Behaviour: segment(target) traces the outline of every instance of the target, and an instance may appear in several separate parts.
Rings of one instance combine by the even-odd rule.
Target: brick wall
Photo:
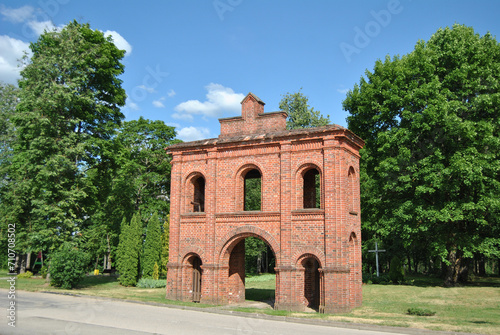
[[[193,268],[189,260],[194,255],[202,259],[202,291],[201,302],[225,304],[244,300],[244,238],[251,236],[259,237],[271,247],[276,257],[276,286],[275,309],[302,310],[315,301],[320,312],[338,312],[347,311],[361,304],[361,242],[359,196],[359,151],[364,142],[346,129],[335,125],[308,129],[286,130],[286,113],[264,113],[264,103],[251,92],[242,102],[242,117],[221,119],[221,134],[219,138],[178,144],[169,147],[167,151],[173,155],[172,168],[170,242],[169,267],[167,282],[167,299],[190,300],[190,278]],[[244,211],[244,175],[252,169],[259,170],[262,179],[261,200],[261,211]],[[317,171],[321,183],[319,208],[304,208],[304,196],[309,204],[307,189],[310,185],[311,170]],[[204,212],[197,212],[191,202],[200,202],[199,178],[204,180]],[[307,260],[314,266],[305,269]]]

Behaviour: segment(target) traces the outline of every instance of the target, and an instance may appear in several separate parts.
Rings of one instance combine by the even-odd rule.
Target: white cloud
[[[28,22],[28,25],[33,31],[37,36],[42,34],[46,31],[49,32],[56,30],[56,31],[60,31],[64,28],[64,24],[57,27],[50,21],[35,21],[33,20]]]
[[[22,7],[16,9],[8,8],[3,5],[0,8],[0,14],[4,15],[5,20],[9,21],[13,23],[20,23],[24,22],[33,17],[35,9],[31,6],[26,5]]]
[[[5,35],[0,35],[0,79],[6,83],[17,84],[17,81],[20,77],[20,73],[21,67],[19,67],[20,63],[20,59],[24,56],[24,51],[28,51],[30,53],[29,47],[29,43],[26,43],[20,40],[15,39]]]
[[[163,97],[157,100],[154,100],[152,103],[154,107],[159,108],[165,108],[165,106],[162,101],[163,101],[166,99]]]
[[[176,95],[176,92],[172,89],[167,93],[168,97],[172,97]]]
[[[136,110],[134,111],[140,110],[140,107],[134,102],[127,98],[126,101],[126,103],[125,107],[127,107],[131,109],[132,110]]]
[[[225,87],[221,84],[211,83],[205,87],[208,92],[206,96],[207,101],[201,102],[198,100],[190,100],[181,103],[174,108],[176,112],[172,116],[177,119],[193,121],[193,115],[200,115],[212,117],[219,117],[225,112],[237,113],[241,108],[240,103],[246,95],[240,93],[236,93],[230,88]]]
[[[125,50],[126,51],[125,56],[129,56],[130,55],[132,51],[132,47],[126,40],[126,39],[121,36],[118,32],[108,30],[104,32],[104,36],[106,37],[111,36],[116,47],[121,50]]]
[[[157,92],[154,88],[145,86],[146,85],[139,85],[141,86],[136,86],[139,88],[144,90],[149,93],[155,93]]]
[[[337,89],[337,93],[338,92],[342,94],[347,94],[349,90],[350,89]]]
[[[209,129],[202,127],[197,127],[189,126],[191,127],[186,127],[181,129],[177,131],[177,137],[182,140],[185,141],[192,141],[204,139],[208,138],[210,136],[210,132]]]

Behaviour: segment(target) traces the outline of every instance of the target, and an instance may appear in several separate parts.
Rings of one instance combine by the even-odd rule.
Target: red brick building
[[[250,92],[242,102],[242,116],[221,119],[221,133],[218,138],[177,144],[166,149],[173,156],[172,163],[170,246],[166,295],[167,299],[223,304],[243,301],[245,297],[244,239],[251,236],[258,237],[268,244],[276,256],[276,280],[275,309],[300,310],[311,307],[323,312],[343,312],[360,305],[362,300],[359,174],[359,150],[365,143],[348,129],[335,125],[306,129],[286,130],[286,112],[264,113],[264,103]],[[245,211],[245,191],[248,179],[260,179],[260,210]]]

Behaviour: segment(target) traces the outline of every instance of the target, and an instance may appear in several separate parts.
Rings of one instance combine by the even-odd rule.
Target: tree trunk
[[[486,264],[485,257],[482,255],[481,255],[478,261],[478,272],[479,276],[486,276]]]
[[[22,254],[20,257],[20,273],[25,273],[26,271],[26,254]]]
[[[458,278],[458,282],[463,283],[464,283],[468,282],[469,276],[469,271],[471,267],[472,263],[472,259],[470,258],[463,258],[462,256],[462,258],[459,270]]]
[[[447,260],[450,263],[446,265],[444,283],[445,286],[449,287],[454,286],[458,283],[461,270],[462,252],[454,248],[450,248],[448,254]]]
[[[106,236],[107,240],[107,254],[105,258],[106,259],[106,263],[104,267],[104,269],[110,270],[111,268],[111,254],[110,241],[109,232]]]
[[[26,269],[31,271],[32,270],[31,267],[31,252],[28,252],[27,254]]]

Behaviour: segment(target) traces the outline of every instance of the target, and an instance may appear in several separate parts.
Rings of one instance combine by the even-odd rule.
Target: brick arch
[[[308,159],[304,159],[296,163],[296,171],[297,175],[300,175],[304,171],[310,168],[316,168],[322,175],[323,173],[322,164],[323,163],[316,160]]]
[[[204,259],[206,259],[204,251],[201,247],[187,247],[183,249],[182,250],[182,251],[178,254],[182,256],[180,257],[181,261],[181,264],[184,264],[188,258],[194,255],[197,256],[201,259],[202,263],[205,263]]]
[[[301,266],[301,262],[306,258],[312,257],[316,259],[318,262],[320,267],[324,267],[326,263],[326,258],[324,252],[319,249],[315,247],[303,247],[296,250],[292,257],[292,260],[295,260],[294,264],[296,268],[300,268]]]
[[[196,176],[201,176],[206,180],[205,174],[206,172],[202,170],[192,170],[185,173],[182,178],[183,182],[184,185]]]
[[[223,266],[228,265],[229,260],[230,250],[238,243],[243,239],[249,237],[253,236],[261,239],[269,245],[274,253],[276,258],[276,266],[279,266],[280,260],[280,249],[279,244],[273,236],[266,231],[257,227],[249,225],[246,225],[235,229],[226,234],[216,247],[218,258],[218,265]]]
[[[242,175],[242,173],[248,170],[253,169],[258,169],[262,176],[265,174],[263,173],[264,169],[263,167],[259,162],[252,160],[248,161],[247,161],[239,167],[236,171],[234,175],[234,178],[237,178]]]

